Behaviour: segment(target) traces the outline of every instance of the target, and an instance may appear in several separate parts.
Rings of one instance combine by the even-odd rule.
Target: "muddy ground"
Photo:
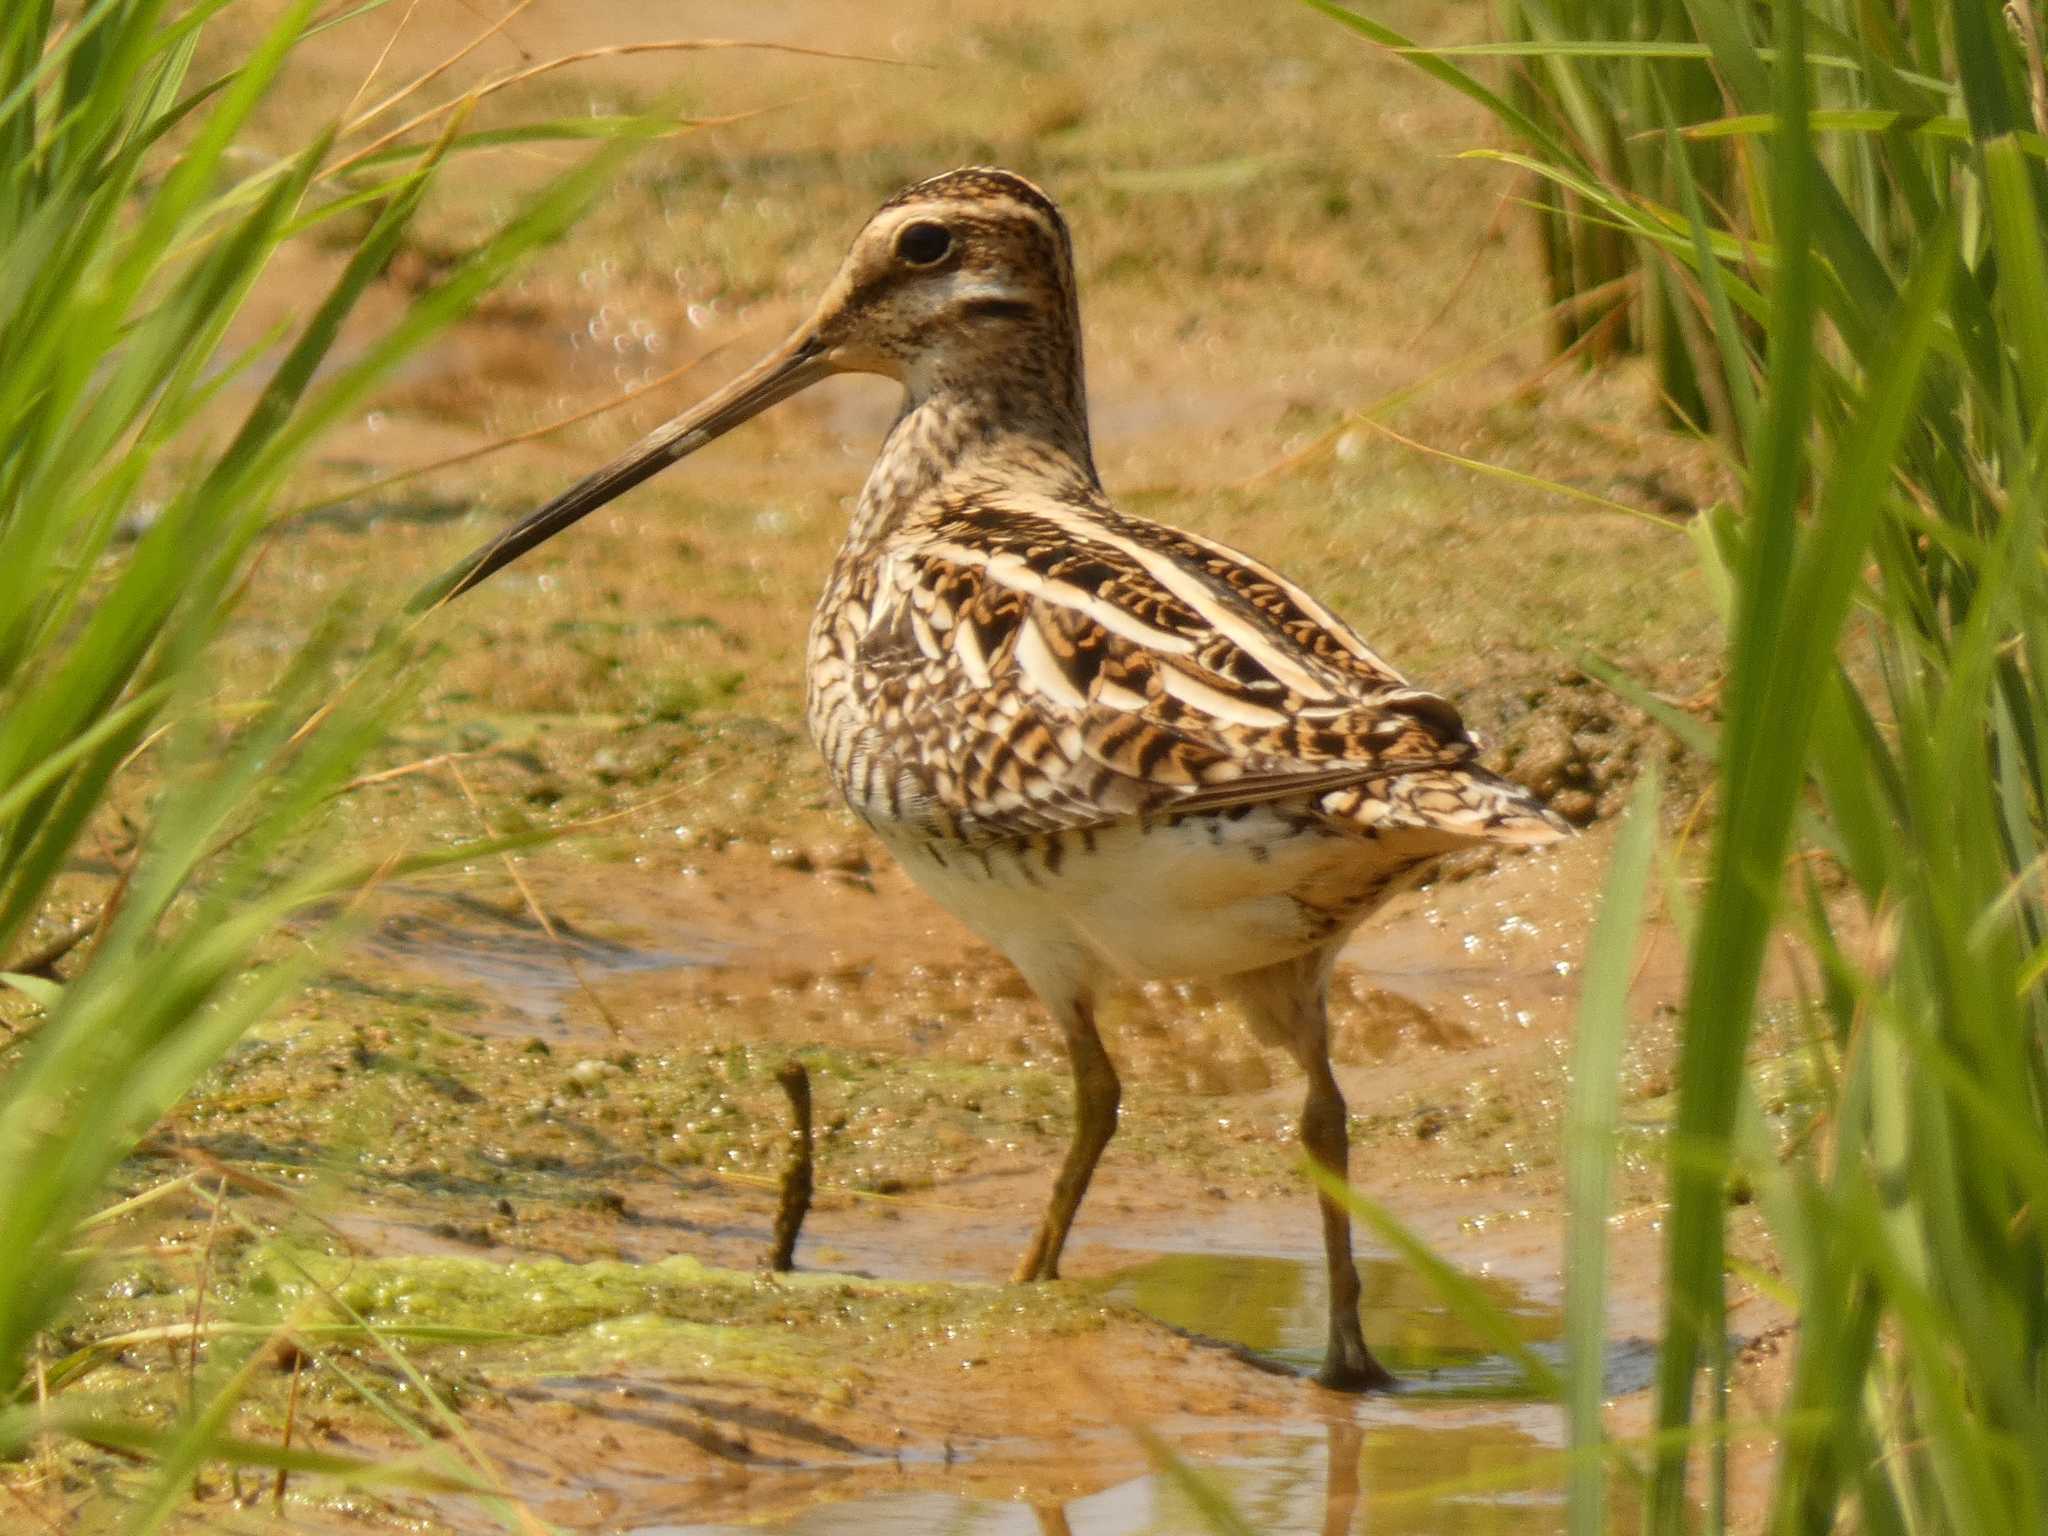
[[[399,1467],[403,1485],[203,1472],[180,1516],[194,1530],[1194,1530],[1142,1433],[1213,1473],[1259,1531],[1559,1530],[1559,1416],[1384,1248],[1364,1238],[1371,1335],[1413,1384],[1396,1398],[1345,1399],[1302,1378],[1320,1343],[1316,1224],[1293,1144],[1294,1072],[1200,989],[1154,985],[1116,1001],[1105,1021],[1126,1110],[1053,1288],[1005,1285],[1064,1150],[1068,1094],[1057,1034],[1004,964],[928,903],[834,802],[799,724],[803,625],[892,400],[885,385],[824,385],[596,516],[424,630],[421,701],[338,817],[351,845],[394,852],[533,825],[564,832],[545,848],[388,883],[346,916],[354,935],[294,1001],[235,1050],[131,1162],[91,1296],[48,1354],[61,1385],[166,1421],[198,1381],[246,1364],[240,1434]],[[545,79],[532,111],[682,96],[693,114],[760,114],[649,149],[583,226],[407,374],[302,477],[222,661],[223,705],[252,691],[326,612],[379,614],[489,533],[736,369],[798,318],[867,209],[908,178],[988,160],[1038,176],[1068,207],[1080,260],[1099,462],[1126,505],[1246,546],[1311,584],[1416,678],[1453,696],[1512,771],[1587,829],[1560,849],[1466,861],[1398,900],[1351,944],[1337,985],[1335,1035],[1360,1187],[1475,1277],[1542,1348],[1559,1330],[1562,1115],[1579,964],[1622,795],[1646,762],[1663,770],[1675,894],[1710,805],[1701,768],[1584,670],[1603,657],[1682,707],[1711,711],[1718,633],[1685,525],[1725,488],[1708,456],[1666,428],[1638,377],[1547,366],[1531,252],[1500,168],[1452,157],[1488,137],[1465,104],[1305,10],[1045,4],[720,6],[541,2],[447,77],[456,84],[572,48],[668,36],[748,36],[908,59],[887,65],[733,53],[600,61]],[[1610,1379],[1618,1429],[1638,1428],[1661,1271],[1659,1185],[1681,947],[1661,920],[1636,973],[1613,1243]],[[555,160],[525,149],[465,163],[370,308],[387,318]],[[86,1529],[138,1486],[127,1458],[52,1448],[9,1484],[23,1520]],[[789,1278],[763,1273],[789,1125],[777,1069],[803,1061],[816,1094],[819,1193]],[[298,100],[348,100],[399,20],[376,12],[308,53]],[[1768,1408],[1780,1320],[1757,1298],[1736,1306],[1741,1412]],[[382,67],[387,88],[475,31],[469,10],[420,7]],[[702,355],[682,377],[584,423],[398,482],[388,479],[572,415]],[[1800,1134],[1803,1068],[1791,1014],[1762,1040],[1785,1134]],[[1478,39],[1484,7],[1400,0],[1379,9],[1411,35]],[[315,249],[257,298],[248,333],[294,310],[333,253]],[[104,894],[105,870],[81,869],[51,930]],[[1737,1503],[1751,1500],[1762,1453],[1737,1453]],[[1559,484],[1492,478],[1413,443]],[[1736,1248],[1768,1268],[1762,1236],[1737,1212]]]

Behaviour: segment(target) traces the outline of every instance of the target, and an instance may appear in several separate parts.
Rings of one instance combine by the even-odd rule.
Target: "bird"
[[[969,166],[921,181],[888,198],[860,230],[814,312],[769,356],[518,523],[423,590],[414,608],[443,604],[668,465],[821,379],[848,371],[892,378],[904,392],[824,583],[805,651],[807,726],[844,801],[928,894],[1009,960],[1061,1029],[1074,1085],[1073,1136],[1015,1280],[1053,1281],[1082,1197],[1118,1123],[1122,1086],[1095,1022],[1110,988],[1148,979],[1202,980],[1238,1002],[1257,1037],[1289,1053],[1307,1080],[1298,1138],[1315,1166],[1330,1308],[1319,1384],[1350,1393],[1398,1385],[1365,1341],[1347,1205],[1348,1110],[1330,1063],[1327,991],[1344,940],[1396,890],[1455,849],[1550,843],[1571,831],[1533,792],[1482,767],[1478,744],[1449,700],[1411,683],[1322,602],[1250,554],[1115,507],[1092,458],[1072,235],[1060,208],[1037,184],[1004,169]]]

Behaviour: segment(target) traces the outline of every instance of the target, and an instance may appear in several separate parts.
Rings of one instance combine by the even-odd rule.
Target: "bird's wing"
[[[1485,838],[1518,816],[1550,825],[1538,802],[1475,767],[1476,745],[1448,701],[1410,685],[1341,621],[1295,585],[1247,556],[1203,539],[1106,509],[992,489],[955,498],[868,571],[861,633],[846,636],[850,674],[877,729],[857,778],[890,798],[894,813],[931,818],[958,839],[988,841],[1312,796],[1334,817],[1368,831],[1380,819]],[[1433,810],[1406,807],[1402,786],[1427,788]],[[1466,782],[1483,789],[1472,809],[1455,791]],[[890,741],[918,744],[898,755]]]

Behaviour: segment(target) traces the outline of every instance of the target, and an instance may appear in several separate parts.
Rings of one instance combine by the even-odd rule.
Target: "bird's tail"
[[[1335,793],[1325,803],[1325,810],[1375,830],[1412,829],[1448,834],[1454,840],[1519,845],[1542,845],[1572,834],[1573,827],[1549,809],[1533,791],[1475,765],[1414,770],[1364,790]],[[1340,798],[1357,798],[1356,806],[1331,804]]]

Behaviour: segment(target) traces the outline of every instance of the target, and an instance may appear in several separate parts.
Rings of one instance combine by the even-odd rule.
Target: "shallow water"
[[[1325,1285],[1320,1262],[1242,1253],[1174,1253],[1122,1273],[1109,1288],[1110,1296],[1182,1331],[1243,1346],[1264,1359],[1311,1374],[1321,1362],[1325,1337]],[[1398,1401],[1414,1405],[1433,1400],[1526,1401],[1533,1395],[1517,1362],[1491,1347],[1446,1307],[1420,1272],[1390,1257],[1360,1259],[1364,1333],[1383,1362],[1403,1379]],[[1464,1277],[1511,1321],[1530,1352],[1558,1369],[1562,1366],[1563,1311],[1507,1280],[1485,1274]],[[1645,1388],[1653,1378],[1654,1358],[1647,1345],[1623,1340],[1609,1346],[1606,1392],[1614,1396]]]
[[[1321,1361],[1325,1340],[1325,1289],[1320,1265],[1295,1259],[1233,1254],[1193,1253],[1166,1256],[1126,1273],[1110,1288],[1110,1296],[1180,1330],[1244,1346],[1263,1358],[1311,1373]],[[1360,1263],[1364,1332],[1383,1362],[1404,1379],[1403,1397],[1510,1399],[1528,1396],[1523,1370],[1511,1359],[1488,1349],[1442,1304],[1416,1270],[1391,1261],[1368,1259]],[[1561,1335],[1562,1314],[1507,1283],[1476,1276],[1475,1283],[1515,1324],[1525,1342],[1540,1347]]]
[[[404,908],[384,918],[364,943],[364,952],[472,993],[480,992],[498,1005],[506,1023],[543,1034],[559,1034],[567,996],[593,981],[707,964],[722,958],[726,947],[703,934],[676,932],[663,947],[641,947],[585,933],[557,918],[551,933],[525,910],[506,910],[452,893],[400,887]],[[492,1023],[488,1009],[479,1023]]]
[[[1532,1400],[1520,1367],[1480,1343],[1412,1270],[1388,1260],[1368,1260],[1361,1264],[1367,1336],[1405,1382],[1398,1394],[1358,1399],[1324,1396],[1316,1404],[1328,1417],[1275,1425],[1202,1423],[1203,1432],[1236,1431],[1234,1450],[1183,1462],[1262,1536],[1371,1532],[1375,1536],[1552,1536],[1565,1530],[1561,1485],[1562,1417],[1555,1405]],[[725,1536],[742,1532],[810,1536],[1166,1536],[1210,1530],[1180,1475],[1154,1472],[1061,1503],[977,1498],[930,1492],[888,1494],[819,1505],[777,1524],[751,1526],[664,1523],[634,1527],[635,1536]],[[1109,1283],[1107,1294],[1194,1336],[1234,1344],[1279,1367],[1312,1371],[1323,1342],[1323,1282],[1319,1262],[1243,1254],[1170,1254],[1128,1270]],[[1510,1316],[1536,1352],[1556,1356],[1560,1312],[1506,1281],[1477,1275],[1474,1282]],[[1609,1361],[1610,1391],[1632,1390],[1648,1381],[1649,1354],[1623,1346]],[[1154,1424],[1168,1444],[1197,1425]]]
[[[603,1038],[576,992],[595,983],[648,1046],[703,1017],[729,1033],[737,993],[762,1005],[793,1041],[851,1031],[897,1048],[930,1018],[970,1017],[992,1046],[1027,1004],[983,988],[891,969],[884,935],[859,927],[865,904],[818,909],[847,918],[796,963],[766,935],[807,929],[813,883],[770,860],[754,871],[770,900],[749,928],[694,897],[664,906],[626,870],[606,870],[602,891],[556,885],[552,935],[511,899],[488,905],[417,887],[400,891],[365,943],[367,955],[470,1000],[462,1029],[480,1035]],[[731,1417],[696,1419],[690,1390],[653,1378],[635,1383],[630,1403],[590,1407],[604,1382],[580,1377],[545,1386],[592,1423],[632,1422],[627,1451],[542,1456],[562,1490],[560,1513],[585,1528],[674,1536],[739,1532],[1137,1536],[1206,1530],[1176,1472],[1124,1475],[1143,1461],[1113,1415],[1091,1413],[1091,1427],[1046,1433],[1047,1416],[953,1427],[942,1459],[928,1443],[892,1455],[886,1407],[827,1455],[790,1443],[754,1455]],[[1383,1257],[1360,1264],[1367,1337],[1405,1383],[1400,1393],[1355,1400],[1302,1387],[1251,1405],[1211,1396],[1177,1410],[1172,1370],[1144,1381],[1145,1422],[1262,1534],[1372,1532],[1539,1536],[1562,1532],[1562,1415],[1534,1397],[1518,1365],[1464,1327],[1411,1268]],[[1323,1353],[1326,1301],[1320,1257],[1293,1252],[1307,1208],[1293,1202],[1281,1219],[1255,1201],[1151,1208],[1141,1201],[1134,1217],[1099,1215],[1088,1230],[1098,1265],[1122,1244],[1132,1266],[1087,1286],[1198,1340],[1231,1345],[1282,1372],[1310,1374]],[[1487,1001],[1519,1036],[1531,1011],[1553,1006],[1560,979],[1492,949],[1525,935],[1519,896],[1509,916],[1410,914],[1404,995],[1435,996],[1423,984],[1441,971],[1465,1018]],[[823,1265],[889,1278],[925,1279],[949,1269],[945,1256],[1007,1243],[1009,1215],[948,1200],[884,1223],[837,1222]],[[1469,1275],[1537,1353],[1557,1357],[1562,1319],[1540,1296],[1492,1274]],[[728,1476],[676,1475],[653,1430],[701,1434]],[[1648,1350],[1620,1347],[1609,1357],[1609,1392],[1634,1391],[1650,1379]],[[708,963],[719,977],[717,1007],[673,1006],[668,995],[689,988]],[[1371,1009],[1353,997],[1352,1039],[1376,1060]],[[1152,1037],[1133,1024],[1121,1043],[1141,1054]],[[1415,1026],[1431,1041],[1456,1030],[1424,1020]],[[956,961],[959,976],[981,976],[970,955]],[[1203,1250],[1150,1256],[1195,1240]]]

